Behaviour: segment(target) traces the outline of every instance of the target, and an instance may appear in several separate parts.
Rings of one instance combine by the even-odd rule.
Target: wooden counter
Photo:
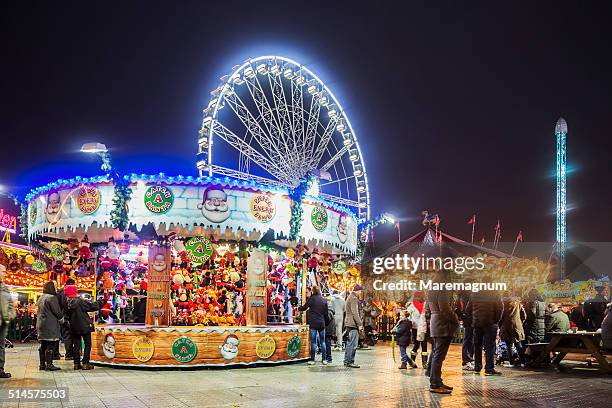
[[[309,358],[309,333],[308,326],[292,325],[250,326],[217,326],[197,327],[187,326],[165,327],[152,327],[141,325],[97,325],[92,337],[91,362],[100,365],[161,368],[166,367],[206,367],[263,364],[277,364],[304,360]]]

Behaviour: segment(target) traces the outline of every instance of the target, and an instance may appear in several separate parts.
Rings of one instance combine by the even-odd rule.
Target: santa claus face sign
[[[222,357],[227,360],[231,360],[237,356],[238,352],[239,338],[235,335],[231,334],[226,337],[223,345],[219,346]]]
[[[46,200],[46,210],[45,210],[47,221],[52,225],[56,224],[60,220],[61,216],[61,201],[60,196],[58,192],[53,192],[48,194]]]
[[[212,185],[205,190],[202,203],[197,206],[201,209],[203,216],[208,220],[214,223],[222,223],[230,217],[231,213],[227,200],[227,193],[221,188]]]
[[[158,253],[160,254],[156,254],[153,262],[151,266],[153,270],[158,271],[156,272],[161,272],[165,271],[166,267],[166,259],[164,254]]]
[[[337,234],[339,239],[341,243],[345,243],[347,241],[348,235],[348,218],[346,214],[340,214],[339,221],[337,228]]]

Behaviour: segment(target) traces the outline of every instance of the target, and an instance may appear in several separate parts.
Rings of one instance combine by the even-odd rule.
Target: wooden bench
[[[606,355],[612,355],[609,351],[604,351],[601,345],[601,333],[593,332],[588,332],[564,333],[556,332],[551,334],[551,340],[543,349],[538,357],[534,360],[534,365],[541,365],[549,357],[551,353],[558,353],[551,359],[551,364],[558,367],[568,353],[585,354],[592,356],[597,361],[599,370],[605,373],[612,373],[612,365],[606,360]]]

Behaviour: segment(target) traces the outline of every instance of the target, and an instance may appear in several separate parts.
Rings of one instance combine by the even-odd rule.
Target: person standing
[[[588,323],[588,327],[590,331],[596,331],[600,328],[604,318],[607,304],[608,302],[604,294],[605,288],[602,283],[595,287],[596,293],[595,297],[588,300],[584,303],[583,310],[584,315]]]
[[[6,275],[6,267],[0,264],[0,318],[1,316],[0,325],[0,378],[11,378],[11,373],[4,371],[5,361],[5,340],[10,322],[15,319],[16,316],[12,294],[4,282],[4,279]]]
[[[485,375],[500,375],[502,374],[494,369],[495,359],[495,350],[498,326],[503,310],[503,305],[500,297],[496,292],[487,290],[474,293],[471,298],[468,304],[466,313],[471,316],[474,333],[474,372],[479,374],[482,369],[482,353],[484,347],[485,359]],[[490,282],[490,279],[483,279],[483,282]]]
[[[606,306],[606,313],[603,321],[601,327],[601,335],[603,343],[603,347],[608,351],[612,351],[612,302]]]
[[[61,335],[60,322],[63,322],[63,313],[59,305],[55,285],[53,281],[44,283],[42,296],[38,300],[37,324],[36,324],[38,340],[40,341],[41,345],[39,349],[40,370],[55,371],[62,369],[53,364],[55,349]]]
[[[64,318],[64,322],[60,325],[61,333],[61,339],[64,344],[65,348],[65,360],[73,360],[73,350],[71,336],[70,332],[68,319],[66,319],[65,311],[66,309],[66,297],[64,293],[64,288],[57,291],[57,296],[60,308],[62,311]],[[59,342],[57,342],[56,347],[54,353],[55,357],[60,356],[59,346]],[[74,279],[68,278],[64,286],[71,285],[75,285]]]
[[[525,335],[522,321],[523,322],[526,317],[525,311],[518,297],[508,296],[504,301],[503,313],[500,323],[500,339],[505,342],[507,349],[507,356],[511,367],[516,366],[516,357],[512,353],[513,346],[517,349],[520,364],[524,364],[524,352],[522,348],[522,343],[525,339]]]
[[[325,354],[324,359],[328,364],[332,363],[332,336],[336,333],[335,318],[335,313],[331,301],[331,297],[328,301],[328,313],[327,324],[325,328]]]
[[[359,368],[360,366],[356,364],[354,360],[359,338],[359,332],[363,330],[363,324],[360,316],[359,305],[362,289],[361,284],[356,284],[346,300],[346,308],[345,325],[348,335],[344,359],[344,364],[346,367]]]
[[[328,316],[328,308],[326,300],[321,295],[320,287],[313,286],[311,290],[311,295],[307,300],[305,304],[299,307],[299,312],[307,311],[307,323],[310,327],[310,360],[307,365],[315,365],[316,349],[318,343],[322,356],[322,364],[327,365],[326,356],[325,329]]]
[[[93,321],[88,313],[98,311],[106,302],[105,298],[100,298],[98,302],[94,303],[79,296],[76,285],[65,285],[64,292],[67,300],[66,315],[69,320],[73,347],[73,353],[74,369],[92,370],[95,367],[90,363],[91,341],[91,334],[94,329]],[[82,341],[84,345],[82,360],[81,365],[81,345]]]
[[[419,347],[421,348],[421,357],[423,368],[426,368],[429,356],[427,344],[427,325],[425,320],[424,311],[425,304],[422,292],[415,292],[412,301],[407,308],[407,312],[410,318],[411,324],[411,332],[413,344],[413,347],[410,353],[411,359],[416,363]]]
[[[408,364],[413,368],[418,368],[412,358],[408,356],[407,352],[407,348],[410,344],[411,332],[412,325],[410,321],[407,316],[407,311],[401,310],[399,314],[399,318],[398,322],[395,327],[392,331],[396,337],[396,341],[399,347],[400,351],[401,361],[401,365],[398,369],[407,369]]]
[[[457,309],[457,314],[462,322],[464,333],[462,341],[462,366],[463,370],[470,371],[474,371],[474,342],[472,320],[470,315],[466,314],[466,309],[470,299],[471,293],[468,291],[463,291],[459,293]]]
[[[452,302],[451,292],[445,289],[443,290],[433,290],[429,292],[429,297],[427,304],[431,315],[430,322],[430,332],[433,339],[433,351],[431,357],[429,371],[430,369],[430,392],[442,394],[451,394],[453,387],[444,384],[441,376],[443,363],[445,359],[453,337],[459,325],[458,319],[451,304]],[[436,283],[443,283],[447,281],[444,271],[439,270],[432,281]]]
[[[344,316],[346,303],[343,296],[335,289],[332,296],[332,308],[334,312],[335,330],[336,338],[336,342],[335,349],[339,350],[343,349],[343,334]]]

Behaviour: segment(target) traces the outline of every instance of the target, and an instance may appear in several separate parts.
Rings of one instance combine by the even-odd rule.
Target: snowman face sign
[[[158,271],[156,272],[161,272],[165,271],[166,267],[166,260],[165,255],[160,253],[161,254],[156,254],[153,262],[151,266],[153,270]]]
[[[223,345],[219,346],[222,357],[227,360],[231,360],[237,356],[238,352],[239,338],[235,335],[231,334],[226,337]]]

